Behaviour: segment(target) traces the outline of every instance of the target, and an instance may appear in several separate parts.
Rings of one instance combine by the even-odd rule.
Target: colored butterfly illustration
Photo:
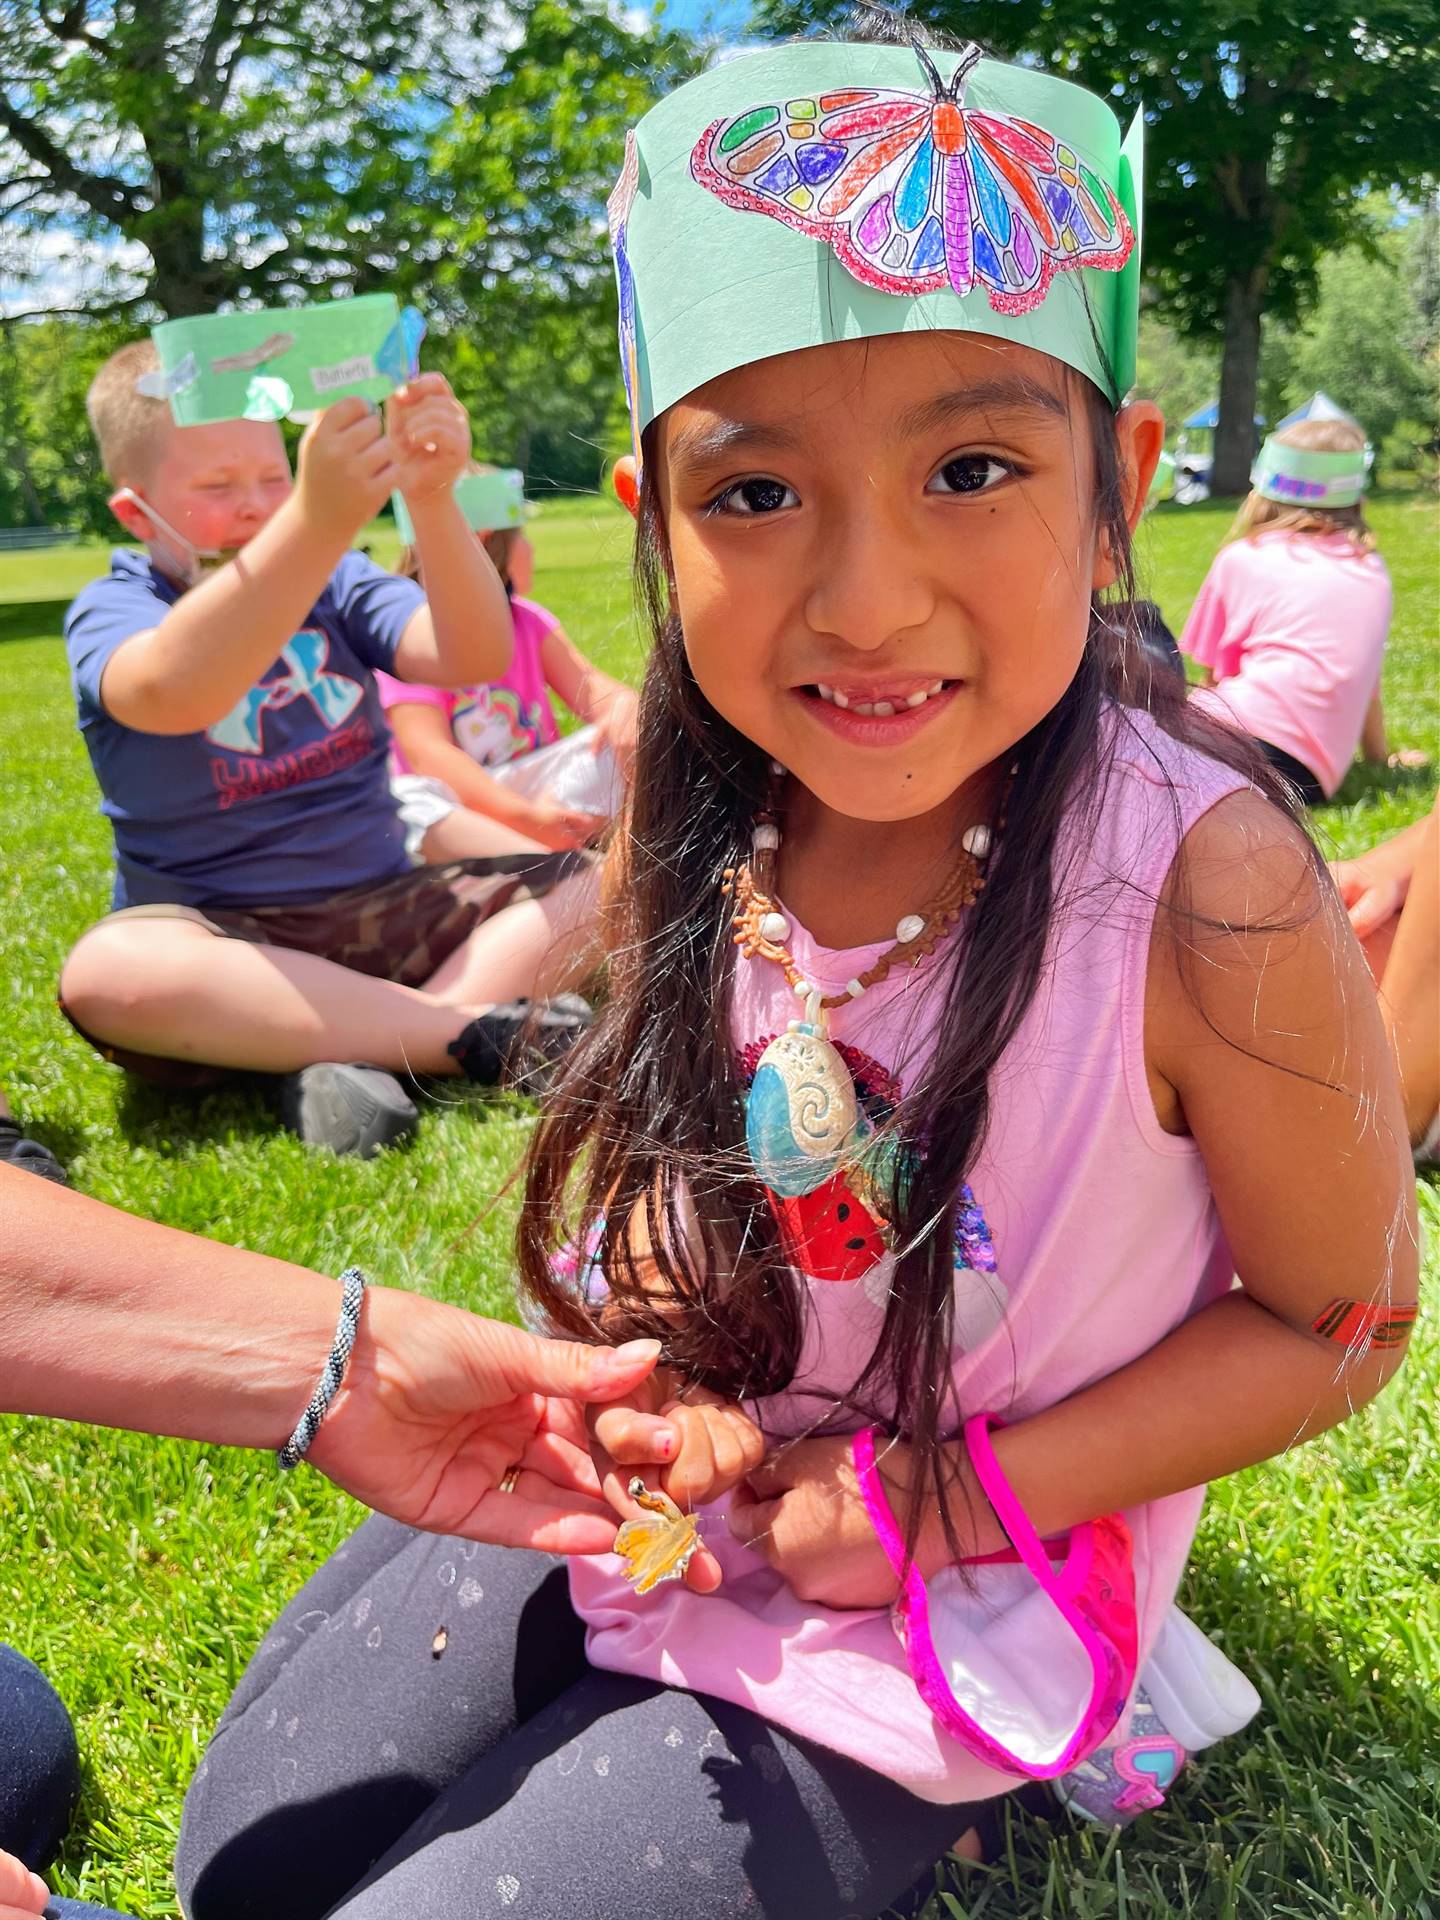
[[[646,1594],[662,1582],[683,1577],[700,1543],[693,1517],[682,1512],[663,1491],[648,1489],[638,1476],[631,1479],[627,1488],[630,1496],[648,1516],[623,1523],[616,1534],[613,1550],[625,1560],[625,1574],[636,1594]]]
[[[393,380],[397,388],[419,372],[419,349],[427,330],[427,324],[422,314],[411,305],[401,310],[397,323],[389,331],[374,356],[377,371]]]
[[[624,160],[621,174],[607,202],[607,216],[616,268],[619,306],[618,324],[623,378],[632,430],[632,451],[639,471],[642,459],[639,434],[637,426],[638,360],[636,333],[634,279],[628,256],[626,240],[626,224],[638,190],[639,170],[638,154],[634,130],[627,130]]]
[[[753,108],[708,126],[690,154],[693,179],[730,206],[765,213],[830,246],[854,277],[883,292],[916,295],[951,287],[961,296],[982,285],[994,310],[1015,316],[1040,305],[1056,272],[1077,267],[1118,271],[1134,249],[1134,232],[1115,194],[1071,147],[1026,120],[964,107],[962,89],[981,52],[971,44],[947,85],[923,48],[914,49],[931,87],[928,95],[916,90],[853,88]]]

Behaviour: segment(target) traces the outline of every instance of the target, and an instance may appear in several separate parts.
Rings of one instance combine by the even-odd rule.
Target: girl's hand
[[[661,1371],[620,1402],[591,1408],[588,1418],[593,1459],[608,1501],[623,1519],[639,1517],[640,1510],[628,1496],[628,1482],[636,1472],[651,1486],[658,1485],[683,1510],[694,1510],[737,1488],[764,1458],[764,1436],[740,1409],[693,1385],[677,1396],[675,1375]],[[685,1583],[698,1592],[711,1592],[721,1583],[720,1567],[712,1554],[702,1546],[687,1571]]]
[[[800,1599],[840,1609],[863,1609],[889,1606],[897,1596],[898,1582],[871,1524],[859,1488],[848,1435],[791,1443],[772,1454],[734,1495],[729,1514],[731,1534],[763,1556]],[[902,1449],[891,1448],[881,1469],[889,1483],[892,1463]]]
[[[471,430],[468,416],[441,374],[429,373],[416,377],[386,401],[386,430],[396,458],[396,487],[410,503],[448,492],[465,470],[471,455]]]
[[[50,1898],[44,1883],[16,1857],[0,1850],[0,1920],[32,1920],[43,1912]]]
[[[593,750],[597,755],[608,748],[613,754],[623,773],[628,774],[636,750],[639,696],[629,688],[617,687],[616,691],[594,715],[593,722],[596,732]]]
[[[597,838],[607,823],[604,817],[564,806],[547,794],[532,802],[519,802],[505,814],[505,824],[555,852],[586,848]]]
[[[1331,871],[1357,938],[1364,942],[1401,911],[1407,894],[1409,875],[1398,872],[1368,853],[1356,860],[1332,862]]]

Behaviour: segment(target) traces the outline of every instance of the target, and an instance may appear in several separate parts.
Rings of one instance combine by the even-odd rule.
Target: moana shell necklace
[[[858,999],[901,966],[917,967],[979,895],[994,835],[986,824],[973,825],[963,836],[961,856],[939,893],[923,912],[904,915],[897,924],[895,943],[839,992],[827,995],[805,979],[786,944],[792,928],[775,895],[775,873],[781,834],[773,803],[756,815],[750,862],[724,871],[722,892],[734,900],[734,940],[746,958],[761,957],[778,965],[806,1011],[766,1047],[756,1068],[746,1107],[746,1144],[761,1182],[779,1197],[796,1198],[813,1192],[858,1156],[873,1129],[859,1105],[851,1072],[828,1034],[830,1010]]]

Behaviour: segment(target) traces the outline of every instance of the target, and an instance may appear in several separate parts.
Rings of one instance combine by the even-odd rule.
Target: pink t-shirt
[[[494,767],[558,740],[559,731],[549,694],[543,666],[542,650],[545,637],[559,628],[553,615],[536,603],[515,596],[511,601],[515,645],[509,671],[496,681],[451,690],[403,682],[383,673],[376,673],[382,705],[387,709],[407,703],[435,706],[445,714],[457,743],[483,766]],[[391,742],[395,770],[403,774],[411,771],[397,743]]]
[[[1179,647],[1213,672],[1216,686],[1191,696],[1253,737],[1282,749],[1312,771],[1328,798],[1339,788],[1359,744],[1366,712],[1378,688],[1392,605],[1391,579],[1379,554],[1360,551],[1347,538],[1276,531],[1228,544],[1216,557],[1187,619]]]
[[[1182,836],[1215,802],[1244,784],[1226,768],[1169,740],[1146,716],[1125,712],[1106,722],[1116,751],[1097,817],[1067,821],[1057,854],[1057,905],[1049,964],[1035,999],[993,1076],[990,1131],[964,1197],[955,1247],[955,1381],[961,1408],[1023,1420],[1135,1360],[1231,1285],[1233,1271],[1198,1148],[1159,1128],[1146,1080],[1143,1031],[1145,980],[1155,901]],[[719,1594],[699,1597],[672,1582],[638,1599],[611,1557],[571,1562],[571,1583],[593,1663],[743,1704],[938,1803],[983,1798],[1015,1785],[945,1733],[919,1694],[887,1610],[836,1610],[800,1601],[780,1576],[727,1533],[719,1502],[700,1523],[726,1574]],[[863,1223],[833,1207],[811,1218],[804,1266],[811,1321],[794,1385],[760,1411],[770,1433],[803,1432],[825,1403],[814,1391],[849,1387],[875,1344],[894,1267],[891,1254],[865,1258]],[[886,1103],[921,1070],[943,1002],[948,970],[945,947],[919,969],[896,974],[832,1015],[831,1038],[847,1049],[862,1102]],[[1200,1488],[1131,1511],[1142,1665],[1176,1592],[1204,1498]],[[747,1082],[762,1045],[795,1018],[797,1003],[776,964],[737,956],[732,1023]],[[791,949],[804,976],[828,992],[840,990],[889,944],[841,952],[820,949],[792,919]],[[977,1568],[982,1595],[1008,1572]],[[1036,1652],[1022,1646],[1015,1670]]]

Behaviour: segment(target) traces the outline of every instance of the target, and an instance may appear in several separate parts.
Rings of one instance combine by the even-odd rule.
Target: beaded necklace
[[[762,1182],[775,1194],[791,1198],[812,1192],[854,1156],[872,1130],[857,1101],[853,1077],[829,1035],[829,1011],[857,999],[901,965],[915,967],[930,954],[985,886],[983,867],[995,839],[988,824],[973,825],[962,837],[960,858],[933,901],[922,912],[904,915],[897,924],[895,943],[838,993],[826,995],[803,976],[786,944],[792,929],[775,896],[775,871],[781,836],[776,807],[771,803],[756,815],[750,862],[723,871],[722,893],[734,901],[734,939],[746,959],[758,956],[778,965],[806,1012],[766,1046],[755,1071],[746,1108],[747,1147]],[[1003,810],[994,831],[1003,827]]]

